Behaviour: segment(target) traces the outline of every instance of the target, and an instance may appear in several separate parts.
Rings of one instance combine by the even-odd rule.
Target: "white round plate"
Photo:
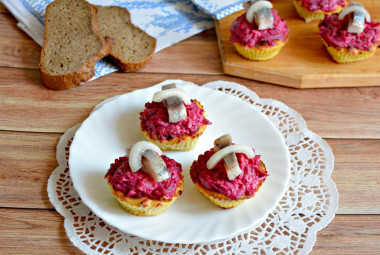
[[[107,101],[86,119],[76,133],[70,148],[69,165],[71,177],[74,187],[85,204],[98,216],[108,223],[124,232],[147,239],[173,243],[201,243],[228,238],[247,230],[251,229],[257,224],[263,221],[275,207],[285,193],[290,175],[290,162],[289,153],[281,134],[268,118],[249,104],[235,97],[219,91],[193,85],[179,84],[180,88],[186,91],[190,97],[198,99],[203,105],[208,118],[212,123],[207,129],[194,150],[187,152],[164,152],[167,156],[182,164],[185,178],[185,185],[182,196],[176,200],[168,210],[160,215],[152,217],[140,217],[132,215],[124,211],[113,197],[104,177],[110,165],[117,158],[125,155],[126,147],[143,139],[139,126],[139,113],[143,111],[145,102],[151,101],[153,94],[162,87],[156,86],[134,91],[130,93],[121,95]],[[222,209],[214,205],[198,192],[193,184],[189,175],[189,169],[192,162],[197,159],[198,155],[213,147],[214,139],[226,133],[231,134],[234,143],[251,145],[266,164],[269,176],[254,198],[235,208],[227,210]]]

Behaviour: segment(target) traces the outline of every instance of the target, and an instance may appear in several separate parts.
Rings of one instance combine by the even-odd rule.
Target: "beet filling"
[[[329,15],[326,15],[324,21],[319,24],[320,34],[323,39],[327,42],[329,46],[332,46],[350,49],[355,48],[361,50],[369,50],[371,46],[379,44],[379,24],[373,21],[369,22],[365,22],[365,27],[363,33],[350,33],[347,31],[349,16],[348,18],[348,14],[344,19],[340,20],[338,18],[338,14],[333,14]]]
[[[237,19],[233,24],[230,29],[231,34],[230,41],[235,42],[239,42],[243,44],[247,47],[254,47],[255,45],[259,46],[263,45],[267,45],[271,46],[275,45],[277,41],[282,40],[284,41],[287,40],[289,29],[286,23],[283,19],[279,17],[276,10],[272,9],[273,19],[274,17],[274,23],[272,28],[268,29],[261,30],[257,30],[257,26],[254,21],[251,23],[247,21],[245,13],[238,17]]]
[[[268,174],[259,169],[260,156],[258,155],[250,159],[245,154],[237,153],[236,154],[242,173],[233,180],[228,179],[223,160],[222,160],[212,169],[208,169],[206,165],[208,160],[214,153],[214,149],[210,149],[203,154],[199,155],[198,160],[194,162],[191,168],[190,173],[192,180],[196,180],[204,187],[209,190],[215,191],[235,200],[244,195],[248,197],[254,195],[260,182],[265,180]]]
[[[334,11],[339,7],[344,7],[346,3],[346,0],[302,0],[301,6],[305,8],[310,11],[315,11],[320,10],[326,12],[330,12]]]
[[[160,182],[155,181],[149,174],[141,170],[134,173],[131,170],[129,166],[128,157],[124,156],[117,159],[111,165],[105,177],[108,177],[108,182],[112,185],[114,189],[123,192],[127,197],[136,198],[146,197],[150,199],[158,200],[164,198],[171,199],[174,195],[179,181],[183,179],[182,174],[182,168],[180,164],[164,155],[160,156],[164,161],[167,167],[167,171],[171,174],[171,178]]]
[[[200,108],[194,100],[192,103],[188,105],[185,105],[187,113],[187,117],[184,119],[176,123],[169,123],[169,118],[167,110],[165,107],[163,102],[149,102],[145,104],[145,110],[140,113],[141,126],[142,130],[147,131],[153,140],[155,134],[159,140],[164,141],[169,140],[174,137],[191,136],[195,134],[200,126],[205,125],[209,125],[212,123],[204,118],[204,111],[201,107]]]

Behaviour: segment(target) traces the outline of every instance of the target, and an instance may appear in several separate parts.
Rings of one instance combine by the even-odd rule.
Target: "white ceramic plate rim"
[[[235,97],[222,92],[186,83],[179,84],[191,97],[199,100],[204,106],[208,119],[212,121],[214,125],[209,126],[194,150],[189,152],[165,152],[165,154],[181,163],[184,169],[185,183],[183,194],[167,211],[160,215],[152,217],[140,217],[124,212],[112,196],[105,180],[104,176],[113,160],[125,154],[125,148],[130,144],[143,139],[139,127],[138,113],[143,110],[145,102],[151,101],[152,95],[161,88],[158,85],[118,96],[106,101],[92,112],[77,131],[70,147],[69,165],[70,173],[73,185],[84,203],[99,217],[109,224],[127,233],[147,239],[173,243],[201,243],[224,239],[250,229],[264,220],[270,212],[274,210],[286,190],[290,175],[290,159],[288,150],[283,138],[272,122],[262,113],[249,104]],[[254,198],[235,208],[228,210],[224,210],[212,204],[197,191],[191,181],[188,171],[192,161],[196,159],[198,155],[211,148],[213,144],[213,140],[225,133],[231,133],[234,143],[243,143],[251,145],[262,158],[266,165],[270,175],[260,190]]]

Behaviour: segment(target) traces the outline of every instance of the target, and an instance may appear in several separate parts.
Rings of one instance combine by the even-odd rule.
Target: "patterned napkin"
[[[215,1],[209,0],[192,0],[194,4],[195,4],[202,10],[207,14],[215,19],[219,20],[231,14],[243,9],[242,2],[248,1],[246,0],[219,0]]]
[[[214,26],[212,19],[203,12],[189,0],[154,0],[150,1],[142,0],[131,0],[127,1],[117,0],[88,0],[89,3],[100,5],[117,5],[128,9],[131,14],[132,22],[157,39],[157,45],[156,52],[179,42]],[[46,6],[54,0],[0,0],[18,21],[18,26],[40,45],[42,45],[43,37],[45,10]],[[102,60],[97,63],[95,70],[95,78],[97,78],[117,70],[113,65]]]

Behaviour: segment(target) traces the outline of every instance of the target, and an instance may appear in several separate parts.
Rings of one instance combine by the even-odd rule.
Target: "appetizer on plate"
[[[105,177],[111,190],[113,195],[124,210],[138,216],[154,216],[162,213],[167,210],[170,206],[182,193],[184,184],[181,165],[174,160],[162,154],[162,151],[155,145],[146,141],[141,141],[131,146],[127,151],[127,155],[117,159],[111,165]]]
[[[195,99],[191,99],[184,90],[177,88],[175,84],[163,85],[161,92],[160,90],[153,95],[153,102],[146,103],[144,111],[140,113],[141,129],[144,136],[147,140],[155,144],[163,150],[185,151],[192,150],[196,145],[200,137],[205,131],[207,127],[211,122],[206,119],[204,109],[200,102]]]
[[[287,42],[289,38],[289,29],[285,20],[278,16],[277,10],[274,10],[271,2],[264,0],[257,0],[255,1],[249,1],[244,3],[245,13],[244,13],[236,19],[230,29],[231,34],[230,39],[238,53],[247,59],[261,61],[270,59],[277,55]]]
[[[333,13],[337,13],[341,11],[347,4],[347,0],[294,0],[293,4],[297,12],[306,22],[323,20],[325,16]]]
[[[213,203],[223,208],[227,209],[235,207],[241,204],[255,195],[263,184],[268,175],[266,168],[259,155],[255,155],[254,151],[249,145],[232,144],[231,135],[227,134],[220,137],[214,141],[214,147],[203,154],[199,155],[198,159],[194,161],[190,169],[190,176],[197,189]]]
[[[319,33],[324,44],[327,50],[334,60],[339,63],[345,63],[365,60],[374,55],[380,42],[379,23],[373,21],[368,11],[364,7],[363,5],[357,2],[351,1],[347,8],[343,9],[339,14],[334,14],[326,16],[323,21],[319,25],[320,32]]]

